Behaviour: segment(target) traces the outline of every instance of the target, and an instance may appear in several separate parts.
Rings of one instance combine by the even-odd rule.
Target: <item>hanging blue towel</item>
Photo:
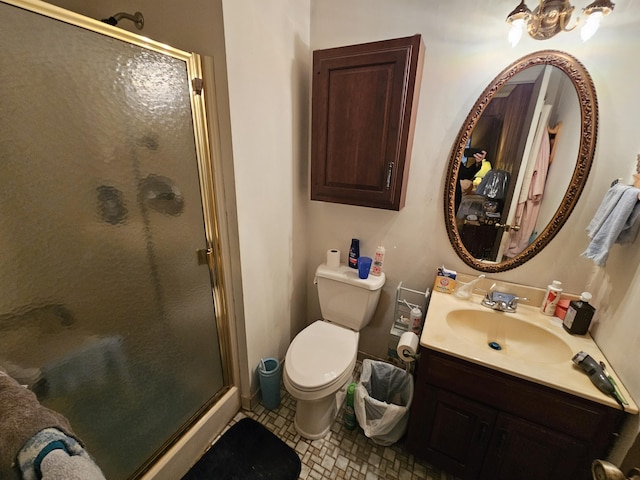
[[[605,266],[611,246],[615,243],[630,243],[636,238],[640,224],[640,203],[638,199],[640,193],[640,189],[631,186],[618,183],[610,188],[605,195],[594,217],[587,228],[587,233],[592,242],[581,255],[592,260],[599,266]]]

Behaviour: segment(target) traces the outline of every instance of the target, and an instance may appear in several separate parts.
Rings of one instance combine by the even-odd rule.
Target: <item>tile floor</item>
[[[403,448],[402,440],[396,444],[388,447],[379,446],[365,436],[359,427],[352,431],[343,428],[342,411],[340,411],[329,433],[325,438],[313,441],[302,438],[296,431],[294,426],[295,400],[282,388],[280,407],[275,410],[267,410],[261,404],[253,411],[240,411],[229,424],[227,428],[244,417],[250,417],[264,425],[297,452],[302,462],[301,479],[342,479],[365,480],[383,479],[396,480],[456,480],[454,476],[441,471],[422,461],[416,459]]]

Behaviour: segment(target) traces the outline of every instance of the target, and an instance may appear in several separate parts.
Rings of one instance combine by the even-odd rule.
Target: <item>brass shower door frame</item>
[[[206,239],[206,243],[200,251],[193,252],[194,256],[199,255],[203,263],[207,263],[211,280],[215,317],[222,363],[223,389],[205,405],[200,410],[183,430],[189,427],[205,411],[233,386],[231,333],[226,302],[224,276],[217,205],[215,199],[213,168],[213,152],[210,141],[204,95],[206,87],[203,77],[202,59],[200,55],[183,51],[145,37],[59,7],[36,0],[0,0],[4,3],[26,10],[156,52],[184,61],[187,69],[194,135]],[[165,449],[174,442],[181,431],[165,445]]]

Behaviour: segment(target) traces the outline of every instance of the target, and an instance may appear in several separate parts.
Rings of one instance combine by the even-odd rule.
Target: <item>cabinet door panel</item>
[[[421,36],[411,37],[315,51],[313,59],[314,69],[312,106],[311,199],[325,201],[399,210],[403,206],[413,132],[413,120],[417,103],[423,52]]]
[[[431,420],[428,426],[427,458],[446,466],[448,471],[464,478],[475,478],[482,465],[496,417],[496,411],[483,405],[445,391],[436,389],[429,391]]]
[[[577,473],[580,464],[585,451],[585,445],[562,433],[552,430],[513,416],[502,414],[497,419],[495,429],[481,478],[487,480],[564,480],[581,478]]]
[[[605,458],[616,432],[620,431],[625,415],[619,410],[561,392],[430,350],[422,349],[416,372],[416,387],[406,445],[410,452],[463,479],[520,480],[591,480],[591,462],[596,458]],[[483,416],[477,413],[475,431],[473,418],[469,412],[492,412],[494,420],[492,426],[489,444],[471,441],[475,436],[482,439]],[[476,406],[471,407],[462,400]]]
[[[383,64],[375,66],[334,72],[330,75],[329,88],[332,92],[327,121],[327,154],[325,168],[325,188],[354,188],[377,193],[385,193],[385,170],[387,154],[389,130],[393,127],[386,118],[386,113],[392,106],[394,74],[390,64]],[[349,101],[353,107],[346,110],[342,108]],[[368,101],[373,96],[378,99],[374,102]]]
[[[567,433],[576,438],[590,442],[594,448],[594,458],[603,454],[609,444],[609,436],[603,433],[616,431],[623,418],[619,410],[590,401],[481,366],[445,355],[426,350],[422,350],[418,380],[462,395],[482,402],[500,411],[538,423],[551,429]]]

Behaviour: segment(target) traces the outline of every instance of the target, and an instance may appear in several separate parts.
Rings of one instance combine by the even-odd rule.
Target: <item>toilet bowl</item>
[[[301,436],[312,440],[324,437],[329,431],[339,409],[348,385],[352,382],[357,355],[359,330],[368,324],[375,310],[381,289],[385,281],[384,275],[359,280],[357,271],[344,265],[334,270],[322,264],[315,273],[323,319],[315,321],[300,332],[290,344],[284,361],[283,380],[285,388],[296,401],[295,428]]]
[[[324,437],[328,432],[339,408],[337,392],[344,389],[352,380],[357,356],[358,332],[320,320],[307,327],[295,337],[286,354],[283,381],[286,389],[297,401],[295,423],[296,430],[305,438],[316,439]]]

